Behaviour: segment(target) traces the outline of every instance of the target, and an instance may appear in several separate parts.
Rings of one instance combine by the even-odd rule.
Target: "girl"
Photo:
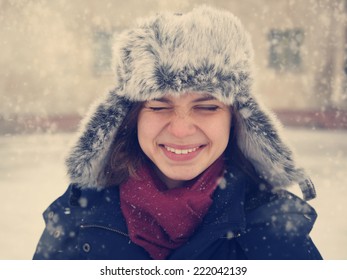
[[[183,15],[163,13],[142,22],[136,27],[120,34],[114,48],[116,77],[116,86],[91,113],[80,137],[66,160],[71,183],[66,193],[55,201],[44,213],[46,228],[37,246],[34,259],[288,259],[322,259],[309,235],[316,218],[315,210],[305,201],[315,197],[314,187],[304,171],[294,163],[291,152],[280,137],[273,118],[259,104],[252,90],[252,47],[248,36],[237,18],[228,12],[203,6]],[[299,184],[303,192],[304,200],[285,190],[285,186]]]

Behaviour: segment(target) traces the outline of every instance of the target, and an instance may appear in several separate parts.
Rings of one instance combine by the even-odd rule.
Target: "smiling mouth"
[[[203,147],[205,145],[202,145],[190,148],[180,149],[172,147],[165,145],[159,145],[162,146],[166,150],[171,153],[178,155],[186,155],[195,152],[199,149]]]
[[[194,152],[198,149],[200,148],[198,147],[187,149],[176,149],[172,147],[166,146],[164,146],[165,149],[170,152],[177,154],[177,155],[184,154],[184,155],[187,154]]]

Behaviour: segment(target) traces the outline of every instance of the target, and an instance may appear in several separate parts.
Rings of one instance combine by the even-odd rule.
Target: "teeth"
[[[189,149],[183,149],[183,150],[172,148],[173,147],[163,146],[165,147],[167,151],[177,154],[184,154],[184,155],[195,151],[199,148],[198,147]]]

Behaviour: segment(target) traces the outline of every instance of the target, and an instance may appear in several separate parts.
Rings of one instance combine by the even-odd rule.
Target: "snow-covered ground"
[[[64,192],[68,184],[65,174],[64,157],[68,147],[74,136],[73,134],[36,134],[32,135],[0,136],[0,211],[0,259],[31,259],[38,240],[44,227],[41,213],[53,200]],[[318,198],[311,202],[318,212],[319,216],[311,236],[325,259],[347,259],[347,197],[347,131],[310,130],[304,129],[286,129],[285,133],[289,142],[296,152],[298,161],[306,168],[316,185],[318,194]]]

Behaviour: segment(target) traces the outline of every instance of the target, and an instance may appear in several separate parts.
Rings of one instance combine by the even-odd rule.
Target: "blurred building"
[[[78,121],[95,99],[101,96],[112,87],[113,80],[111,43],[117,33],[132,25],[137,18],[154,14],[158,11],[184,12],[201,3],[229,10],[239,17],[252,37],[255,50],[256,80],[255,89],[267,105],[274,109],[285,124],[295,124],[328,127],[347,127],[347,0],[242,0],[208,0],[204,1],[192,0],[139,0],[76,0],[72,1],[64,0],[51,1],[47,0],[0,0],[0,133],[35,129],[39,127],[53,130],[62,128],[74,130]]]

